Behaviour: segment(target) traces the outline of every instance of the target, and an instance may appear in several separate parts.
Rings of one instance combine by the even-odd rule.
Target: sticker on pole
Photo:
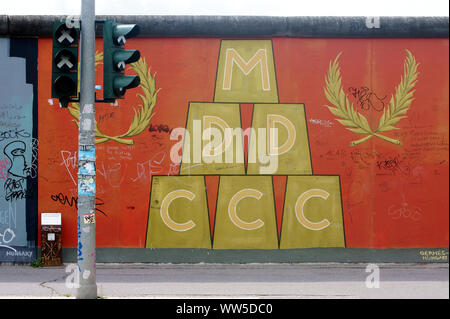
[[[95,146],[93,145],[80,145],[79,150],[79,161],[95,161]]]
[[[79,169],[78,173],[81,175],[87,175],[91,176],[95,175],[95,162],[93,161],[86,161],[82,160],[84,161],[79,161]]]
[[[79,195],[90,196],[95,196],[95,187],[96,189],[95,180],[95,176],[85,175],[79,175],[78,178],[78,191]]]
[[[83,215],[84,224],[94,224],[95,222],[95,215],[94,213],[90,213],[90,214]]]

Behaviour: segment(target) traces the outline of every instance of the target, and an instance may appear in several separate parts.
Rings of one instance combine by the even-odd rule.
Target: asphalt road
[[[281,298],[285,299],[298,298],[319,299],[323,298],[402,299],[418,298],[422,299],[449,298],[449,271],[448,264],[379,264],[378,289],[375,282],[367,279],[377,279],[373,268],[367,269],[367,264],[330,264],[325,264],[101,264],[97,264],[97,288],[99,297],[108,298],[170,298],[185,299],[206,298]],[[74,265],[65,265],[61,267],[33,268],[27,265],[0,265],[0,298],[74,298],[76,291],[71,287]]]

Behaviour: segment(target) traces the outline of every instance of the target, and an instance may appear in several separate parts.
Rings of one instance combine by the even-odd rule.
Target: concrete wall
[[[240,262],[371,261],[448,262],[448,27],[448,19],[366,18],[134,17],[143,27],[143,36],[127,41],[127,47],[140,50],[142,59],[126,72],[141,75],[141,86],[127,92],[126,98],[114,104],[97,104],[96,164],[97,174],[96,222],[98,261],[193,262]],[[38,184],[28,196],[38,199],[37,205],[20,208],[33,219],[45,212],[62,212],[64,257],[66,261],[76,260],[77,232],[77,104],[73,103],[66,109],[59,108],[57,99],[51,99],[51,38],[45,37],[51,16],[25,22],[24,18],[8,19],[5,33],[14,34],[18,21],[27,26],[21,34],[33,35],[32,23],[45,24],[37,36],[38,82],[37,100],[38,114],[30,112],[22,128],[31,132],[24,160],[30,168],[34,162],[32,135],[39,131]],[[32,223],[23,219],[19,238],[26,238]],[[96,84],[102,85],[102,68],[99,62],[96,71]],[[215,128],[218,134],[215,139],[203,132],[208,127]],[[5,70],[17,73],[18,68],[9,59]],[[271,137],[265,130],[276,127],[278,135]],[[34,98],[23,88],[20,98]],[[100,53],[103,44],[100,37],[95,46]],[[228,138],[224,132],[233,128],[235,135]],[[122,21],[131,22],[131,17],[117,17]],[[10,159],[3,170],[11,170]],[[22,140],[16,135],[11,142]]]

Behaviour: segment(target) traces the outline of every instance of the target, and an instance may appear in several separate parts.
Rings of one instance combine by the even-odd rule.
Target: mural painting
[[[127,98],[112,104],[96,104],[96,150],[97,188],[96,199],[97,247],[142,248],[144,252],[153,249],[192,248],[211,250],[290,250],[310,248],[448,248],[448,67],[448,41],[444,39],[312,39],[290,38],[253,39],[180,38],[141,38],[129,40],[130,47],[139,49],[144,58],[131,66],[130,73],[137,73],[142,78],[140,87],[127,93]],[[50,97],[50,39],[39,39],[39,187],[39,211],[61,211],[63,215],[63,247],[76,247],[77,158],[78,104],[72,103],[68,109],[60,109]],[[97,83],[101,83],[102,53],[97,52]],[[102,47],[99,39],[95,47]]]
[[[214,219],[212,240],[214,249],[278,249],[279,245],[272,176],[284,174],[288,178],[290,185],[285,192],[289,193],[285,200],[284,211],[278,213],[284,216],[284,235],[280,240],[280,246],[292,248],[344,246],[343,226],[339,179],[330,179],[326,176],[314,176],[314,182],[306,182],[312,175],[308,136],[306,128],[304,104],[279,104],[272,45],[271,40],[222,40],[220,50],[214,99],[212,103],[189,103],[189,107],[180,173],[188,185],[200,175],[217,175],[219,186],[213,212],[209,212],[209,218]],[[181,232],[169,247],[174,248],[186,245],[196,224],[201,222],[192,220],[189,227],[171,227],[169,207],[164,205],[166,197],[171,195],[171,201],[180,198],[187,198],[185,192],[189,192],[191,200],[199,195],[172,184],[173,178],[168,177],[160,180],[153,188],[150,204],[151,208],[148,229],[147,247],[161,248],[152,240],[158,229],[170,227],[175,232]],[[322,219],[324,212],[330,220],[333,215],[332,232],[324,229],[332,224],[325,218],[318,222],[305,218],[304,206],[312,197],[320,197],[326,200],[330,194],[324,188],[332,191],[334,200],[320,209],[314,201],[309,205],[309,214],[313,220]],[[242,111],[240,104],[253,104],[251,126],[243,133],[240,119]],[[171,208],[171,212],[185,218],[203,211],[203,215],[208,214],[204,202],[202,210],[196,207],[189,210],[182,204]],[[174,232],[161,236],[160,241],[169,242]],[[165,216],[170,222],[163,218],[164,224],[157,225],[158,215]],[[243,148],[243,136],[247,137],[248,149]],[[202,196],[206,197],[208,187],[201,187]],[[159,192],[161,182],[169,190]],[[209,235],[209,228],[202,227],[205,234]],[[210,134],[214,126],[217,134]],[[244,153],[248,160],[244,164]],[[290,218],[293,213],[298,219]],[[201,247],[194,244],[190,248]],[[298,222],[301,226],[292,225]]]
[[[29,262],[36,259],[37,209],[37,177],[38,173],[37,164],[38,142],[34,123],[37,65],[37,40],[25,39],[15,39],[1,38],[0,43],[0,80],[1,84],[0,89],[0,194],[0,261],[19,262]]]

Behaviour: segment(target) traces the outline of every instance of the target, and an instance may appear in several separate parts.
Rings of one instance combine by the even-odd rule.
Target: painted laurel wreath
[[[96,121],[95,128],[96,144],[103,143],[109,141],[115,141],[119,143],[130,145],[134,144],[134,140],[129,138],[136,136],[143,132],[149,126],[153,114],[153,110],[156,105],[159,88],[157,91],[156,86],[155,77],[156,73],[152,75],[145,60],[141,58],[140,60],[130,65],[133,71],[137,73],[141,80],[140,87],[144,94],[136,94],[142,102],[138,111],[134,110],[134,117],[126,133],[116,136],[109,136],[101,132]],[[79,126],[79,103],[72,103],[68,108],[71,115],[76,119],[72,120]],[[103,53],[96,53],[95,60],[95,66],[101,64],[103,59]]]
[[[327,106],[333,114],[342,119],[336,119],[349,130],[357,134],[366,135],[364,138],[351,142],[350,146],[356,146],[374,137],[379,138],[396,145],[401,145],[401,141],[387,137],[380,133],[398,129],[395,125],[403,118],[407,118],[406,114],[410,107],[413,100],[414,87],[417,81],[418,74],[417,70],[418,66],[414,57],[410,51],[406,50],[407,54],[404,64],[404,74],[399,84],[396,88],[395,93],[391,98],[389,105],[384,109],[376,129],[372,130],[366,118],[354,109],[353,104],[351,104],[342,87],[340,70],[338,60],[341,54],[340,52],[332,63],[330,60],[328,73],[325,80],[327,85],[324,90],[327,100],[335,107]]]

